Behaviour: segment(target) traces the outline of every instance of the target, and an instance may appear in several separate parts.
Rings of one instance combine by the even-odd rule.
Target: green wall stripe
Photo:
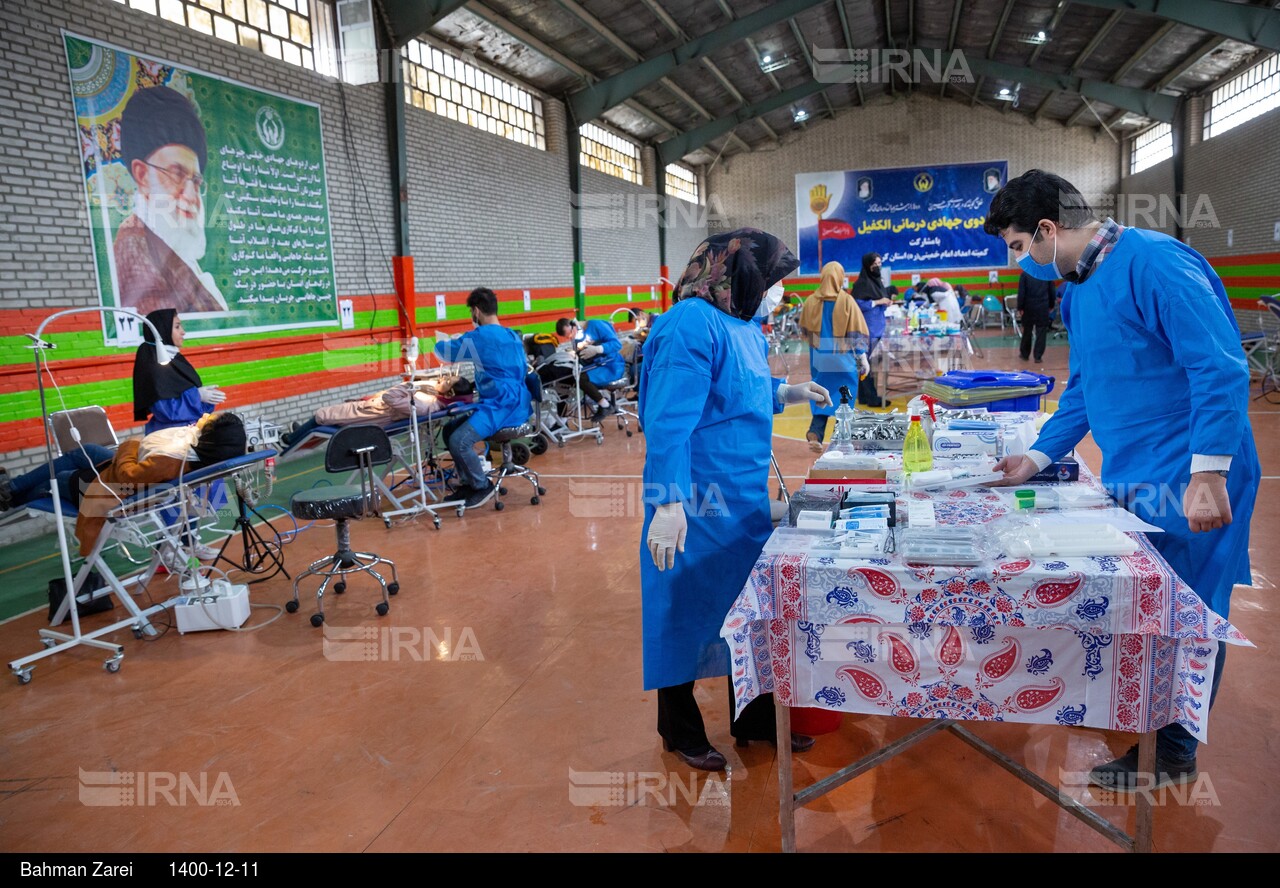
[[[52,357],[65,359],[113,356],[133,352],[133,347],[115,348],[103,346],[101,329],[45,335],[45,339],[58,345],[57,354]],[[191,339],[187,341],[190,346],[222,345],[249,342],[272,342],[321,334],[340,332],[339,328],[335,326],[298,329],[285,329],[245,335]],[[25,335],[13,336],[0,336],[0,366],[19,364],[31,365],[34,373],[34,358],[30,349],[25,347],[31,343]],[[374,328],[399,326],[398,312],[393,309],[355,313],[354,330],[367,330],[372,322]]]
[[[380,365],[388,376],[401,371],[401,361],[398,343],[380,343],[352,348],[281,358],[272,358],[218,367],[201,374],[206,382],[215,382],[224,386],[270,381],[323,371],[339,371],[359,366]],[[88,404],[111,405],[130,402],[132,398],[132,384],[129,378],[61,386],[64,401],[70,407]],[[21,392],[0,394],[0,421],[12,421],[40,417],[39,394],[33,389]],[[57,409],[61,409],[57,394],[51,387],[46,389],[46,400]],[[333,388],[347,383],[335,381]]]

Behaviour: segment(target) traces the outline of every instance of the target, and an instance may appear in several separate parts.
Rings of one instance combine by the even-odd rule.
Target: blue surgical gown
[[[529,371],[522,340],[518,334],[497,324],[484,324],[454,339],[436,343],[434,353],[445,362],[473,361],[475,366],[475,384],[480,403],[468,420],[479,436],[486,438],[502,428],[519,426],[529,420],[531,413],[531,401],[525,378]]]
[[[1102,482],[1127,509],[1165,530],[1149,537],[1171,566],[1211,609],[1226,618],[1233,584],[1251,584],[1248,550],[1249,529],[1260,473],[1252,430],[1247,417],[1249,371],[1239,344],[1239,333],[1223,284],[1204,258],[1183,243],[1158,233],[1128,227],[1107,257],[1082,284],[1067,286],[1061,312],[1070,337],[1070,377],[1055,414],[1046,422],[1034,449],[1058,460],[1091,431],[1103,455]],[[1233,456],[1227,484],[1234,520],[1228,527],[1208,532],[1191,533],[1181,508],[1193,454]]]
[[[855,399],[858,391],[859,377],[856,349],[850,341],[845,351],[838,351],[832,328],[832,321],[836,300],[824,300],[822,307],[822,321],[818,348],[809,348],[811,379],[826,389],[831,396],[832,406],[820,406],[814,401],[809,402],[813,415],[832,416],[841,398],[839,390],[841,386],[848,386],[851,394]]]
[[[641,539],[644,684],[646,689],[669,687],[698,679],[728,674],[728,653],[719,633],[726,614],[746,583],[758,555],[772,531],[768,488],[773,414],[782,408],[774,396],[780,380],[770,378],[766,343],[754,323],[733,318],[700,298],[687,298],[656,319],[646,340],[640,379],[639,412],[647,447],[643,478],[645,519]],[[658,572],[645,543],[656,505],[682,501],[688,522],[684,553],[677,552],[673,569]]]
[[[584,336],[603,349],[603,353],[585,365],[587,369],[586,376],[598,386],[606,385],[624,377],[626,372],[625,361],[621,353],[621,343],[612,324],[602,320],[590,320],[586,325]]]
[[[193,386],[183,391],[179,397],[158,400],[151,406],[151,415],[144,427],[144,435],[163,429],[193,425],[205,414],[214,412],[216,405],[201,401],[198,388]]]

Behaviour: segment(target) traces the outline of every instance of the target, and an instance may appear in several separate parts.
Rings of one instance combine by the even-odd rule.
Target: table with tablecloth
[[[795,850],[794,809],[881,763],[939,728],[952,732],[1105,836],[1131,850],[1151,849],[1151,798],[1140,796],[1135,834],[1125,833],[957,723],[998,721],[1081,726],[1137,733],[1140,737],[1140,768],[1154,768],[1154,731],[1175,722],[1207,742],[1209,703],[1218,644],[1251,644],[1233,625],[1209,609],[1173,571],[1144,534],[1132,533],[1138,551],[1126,556],[1023,558],[996,557],[978,567],[908,564],[897,553],[869,559],[787,550],[785,528],[771,538],[720,630],[730,650],[732,685],[738,711],[762,692],[776,694],[780,731],[790,730],[790,707],[800,707],[931,720],[910,735],[793,795],[789,750],[779,749],[783,850]],[[932,500],[938,526],[975,526],[997,521],[1011,512],[1013,503],[998,491],[976,488],[939,493],[898,494],[897,514],[906,514],[908,498]],[[1081,484],[1098,485],[1086,471]]]
[[[872,355],[879,391],[887,393],[895,381],[891,376],[903,377],[905,389],[918,390],[919,381],[930,379],[952,370],[970,369],[973,349],[966,331],[941,335],[921,332],[904,333],[899,326],[889,327]]]

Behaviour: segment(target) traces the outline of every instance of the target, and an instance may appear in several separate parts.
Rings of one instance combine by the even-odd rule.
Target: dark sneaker
[[[7,511],[12,507],[12,491],[11,480],[6,469],[0,467],[0,512]]]
[[[1141,774],[1138,769],[1138,746],[1134,745],[1123,755],[1090,771],[1089,780],[1093,785],[1114,791],[1131,792],[1136,789],[1153,790],[1168,786],[1193,782],[1199,777],[1195,760],[1179,764],[1157,759],[1158,776],[1153,779],[1150,774]]]
[[[467,485],[462,485],[454,489],[445,493],[441,498],[441,503],[465,501],[472,494],[474,489]]]
[[[471,489],[465,499],[465,507],[472,508],[481,504],[494,490],[494,485],[490,484],[483,488]]]

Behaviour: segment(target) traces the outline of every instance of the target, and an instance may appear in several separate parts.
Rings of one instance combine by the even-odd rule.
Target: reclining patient
[[[282,436],[281,441],[286,447],[301,440],[319,426],[373,425],[384,427],[409,417],[412,403],[418,417],[423,418],[447,405],[450,401],[441,399],[462,394],[466,381],[455,377],[444,377],[434,392],[419,390],[409,383],[401,383],[373,394],[323,407],[316,411],[313,417]]]
[[[162,429],[140,438],[132,438],[121,442],[110,461],[97,467],[97,478],[90,484],[80,499],[76,530],[82,557],[91,553],[106,522],[106,515],[123,500],[144,491],[147,485],[171,481],[179,476],[247,453],[247,438],[243,422],[237,414],[230,412],[205,415],[196,425]]]

